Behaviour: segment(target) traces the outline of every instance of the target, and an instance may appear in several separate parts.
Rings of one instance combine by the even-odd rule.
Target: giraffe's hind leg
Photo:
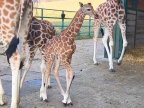
[[[4,105],[5,103],[3,99],[4,97],[4,91],[1,80],[0,78],[0,106]]]
[[[61,95],[64,96],[65,93],[60,82],[59,76],[59,72],[58,72],[60,64],[60,58],[59,57],[55,59],[54,70],[54,75],[58,84],[58,86],[60,90]]]
[[[102,39],[103,43],[107,53],[109,62],[109,70],[110,72],[114,72],[115,70],[113,68],[112,53],[113,51],[112,52],[113,48],[112,49],[113,46],[113,42],[112,37],[110,39],[109,45],[110,47],[110,51],[108,47],[107,41],[109,37],[112,36],[111,30],[110,31],[108,27],[105,27],[105,33],[103,38]]]
[[[22,88],[23,83],[25,79],[26,75],[30,68],[32,63],[32,61],[36,53],[37,49],[37,47],[33,46],[31,47],[30,48],[28,55],[27,53],[27,58],[25,62],[23,75],[22,76],[20,86]],[[29,55],[29,53],[30,53],[30,54]]]
[[[47,90],[48,80],[50,76],[52,64],[53,64],[53,59],[49,59],[46,63],[44,59],[42,59],[41,69],[42,75],[42,81],[40,91],[40,99],[46,102],[48,101],[47,96]]]
[[[64,99],[63,98],[62,102],[64,105],[65,106],[71,104],[72,106],[72,102],[69,94],[70,84],[71,86],[71,81],[69,80],[70,78],[69,79],[70,76],[69,71],[66,69],[66,82],[67,88],[66,92],[64,91],[59,78],[59,72],[58,71],[60,63],[60,58],[58,58],[55,60],[54,71],[54,75],[58,84],[58,86],[60,90],[60,92]],[[64,67],[66,68],[66,63],[63,63]],[[69,64],[70,60],[69,59],[67,63]]]
[[[64,99],[62,101],[64,105],[72,105],[72,102],[70,96],[70,89],[72,82],[74,78],[74,73],[70,64],[71,60],[69,59],[66,60],[66,58],[64,59],[65,58],[61,59],[62,64],[66,70],[66,91],[63,96],[64,96]]]
[[[121,21],[120,23],[119,21],[119,25],[121,30],[123,42],[123,48],[119,59],[118,60],[118,65],[120,65],[122,61],[124,55],[125,49],[126,48],[128,41],[127,43],[126,34],[126,27],[125,23]]]

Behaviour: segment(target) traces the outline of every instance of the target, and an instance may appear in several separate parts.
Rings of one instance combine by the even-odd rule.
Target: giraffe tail
[[[16,52],[17,46],[19,43],[19,38],[18,38],[15,36],[14,36],[9,45],[9,46],[5,52],[6,54],[8,63],[10,63],[9,60],[13,53]]]

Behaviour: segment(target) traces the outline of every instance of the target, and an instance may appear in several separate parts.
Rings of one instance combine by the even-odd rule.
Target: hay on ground
[[[123,60],[126,62],[135,63],[140,64],[144,64],[144,48],[134,48],[136,49],[127,50],[126,52]]]

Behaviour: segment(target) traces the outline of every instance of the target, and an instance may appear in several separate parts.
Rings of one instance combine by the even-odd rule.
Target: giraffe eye
[[[92,9],[87,9],[87,11],[90,11]]]

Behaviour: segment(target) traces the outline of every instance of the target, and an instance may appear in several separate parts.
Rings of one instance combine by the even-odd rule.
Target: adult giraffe
[[[28,31],[32,16],[32,0],[0,0],[0,39],[5,47],[9,46],[8,47],[6,51],[6,53],[8,60],[9,61],[12,73],[12,93],[11,108],[17,108],[19,107],[20,97],[19,99],[20,85],[20,63],[22,63],[26,56],[26,49],[25,51],[27,44],[26,39],[28,32]],[[0,105],[4,105],[3,97],[4,95],[4,88],[3,90],[1,79],[0,80]]]
[[[127,46],[126,33],[125,15],[125,10],[120,0],[107,0],[107,1],[100,5],[99,6],[96,10],[96,18],[94,18],[94,54],[93,58],[94,64],[98,64],[97,60],[96,59],[96,47],[97,39],[100,27],[102,24],[104,27],[104,35],[102,39],[105,49],[106,47],[107,56],[108,54],[109,64],[109,69],[112,73],[113,72],[115,71],[113,67],[112,55],[113,51],[113,45],[114,45],[112,33],[113,32],[113,28],[116,23],[116,21],[119,25],[121,30],[123,42],[123,47],[121,55],[119,59],[118,60],[118,64],[121,64],[123,56],[125,51],[125,47]],[[109,39],[109,43],[110,51],[107,44],[108,37]]]

